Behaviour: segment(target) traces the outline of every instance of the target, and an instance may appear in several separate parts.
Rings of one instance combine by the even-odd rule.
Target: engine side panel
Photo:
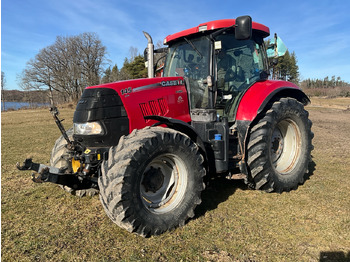
[[[184,81],[182,77],[164,77],[162,78],[138,79],[134,80],[117,82],[88,88],[109,88],[115,90],[120,97],[123,104],[129,120],[129,132],[135,129],[140,129],[146,126],[150,126],[158,122],[150,119],[144,119],[144,117],[150,115],[163,116],[180,120],[188,123],[192,120],[189,113],[188,96]]]

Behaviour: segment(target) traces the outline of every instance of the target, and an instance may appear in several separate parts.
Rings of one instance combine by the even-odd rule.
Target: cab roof
[[[195,27],[178,32],[171,35],[168,35],[164,40],[164,44],[168,44],[168,43],[181,38],[201,32],[205,32],[211,30],[219,29],[227,27],[234,26],[235,24],[236,19],[223,19],[221,20],[217,20],[204,23],[201,24]],[[270,35],[270,31],[269,28],[259,23],[253,22],[252,25],[253,31],[258,31],[259,34],[264,38]]]

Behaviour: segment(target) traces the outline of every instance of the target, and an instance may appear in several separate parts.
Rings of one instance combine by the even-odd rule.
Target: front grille
[[[105,131],[105,135],[74,135],[74,139],[80,143],[88,147],[100,147],[113,146],[118,144],[119,138],[123,135],[129,134],[129,120],[123,104],[118,94],[115,90],[107,88],[94,88],[85,90],[76,108],[73,119],[73,123],[81,123],[99,121],[102,125]]]

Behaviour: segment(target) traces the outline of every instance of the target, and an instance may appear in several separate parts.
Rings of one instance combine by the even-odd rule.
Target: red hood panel
[[[189,112],[188,95],[184,83],[184,79],[181,77],[162,77],[158,78],[152,78],[129,80],[99,85],[99,86],[88,87],[87,89],[94,88],[107,88],[114,89],[121,98],[129,118],[129,128],[130,132],[134,129],[140,129],[146,126],[149,126],[157,122],[152,120],[145,120],[143,116],[151,115],[155,115],[168,117],[181,120],[185,122],[190,122],[191,120]]]

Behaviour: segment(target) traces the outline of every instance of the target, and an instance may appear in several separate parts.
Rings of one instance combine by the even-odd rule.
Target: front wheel
[[[250,182],[254,185],[256,189],[261,189],[269,192],[273,191],[280,192],[296,189],[298,185],[303,183],[308,172],[308,166],[311,159],[312,142],[313,134],[311,131],[312,122],[308,119],[308,113],[300,102],[291,98],[283,98],[273,103],[271,107],[255,126],[250,130],[250,134],[248,146],[247,162],[250,170]]]
[[[204,158],[199,152],[198,147],[189,137],[182,133],[166,128],[157,127],[151,128],[147,127],[141,130],[136,130],[126,137],[122,137],[117,147],[112,147],[109,152],[109,159],[102,164],[102,175],[99,179],[100,197],[103,206],[107,214],[113,222],[130,232],[135,232],[145,237],[152,235],[157,235],[184,224],[187,219],[193,217],[195,207],[201,203],[201,192],[204,188],[203,178],[206,172],[203,166]]]

